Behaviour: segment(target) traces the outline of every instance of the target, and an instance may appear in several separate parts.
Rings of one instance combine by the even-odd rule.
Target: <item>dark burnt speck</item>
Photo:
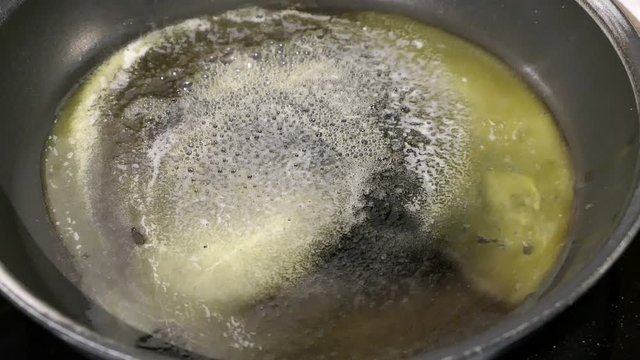
[[[136,227],[132,227],[131,230],[132,239],[136,245],[144,245],[146,242],[146,238]]]

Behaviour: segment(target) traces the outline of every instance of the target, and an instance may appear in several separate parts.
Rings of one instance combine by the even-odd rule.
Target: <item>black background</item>
[[[559,360],[584,359],[609,359],[613,360],[640,359],[640,239],[637,239],[612,269],[583,297],[566,311],[534,334],[503,355],[497,360],[518,359],[528,360],[541,359]],[[0,298],[0,358],[15,359],[43,359],[58,356],[62,359],[79,360],[84,358],[60,340],[38,325]]]

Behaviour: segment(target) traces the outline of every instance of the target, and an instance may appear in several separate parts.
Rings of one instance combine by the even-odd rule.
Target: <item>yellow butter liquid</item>
[[[573,174],[568,150],[548,108],[516,74],[492,55],[458,37],[403,17],[377,13],[345,14],[339,30],[332,30],[329,18],[316,19],[294,11],[284,14],[259,10],[226,18],[187,22],[168,32],[199,40],[207,34],[232,33],[238,22],[247,22],[249,31],[271,31],[259,20],[272,15],[308,29],[323,44],[322,28],[353,35],[364,29],[384,37],[379,43],[400,47],[399,57],[437,63],[436,69],[447,73],[434,84],[450,90],[465,110],[451,119],[465,129],[465,171],[448,170],[447,164],[441,166],[454,185],[439,187],[450,194],[428,193],[450,207],[442,209],[421,203],[412,208],[418,235],[402,230],[380,238],[389,240],[389,246],[352,246],[354,229],[367,228],[348,211],[332,223],[335,202],[345,201],[353,193],[340,191],[354,182],[328,182],[337,189],[331,194],[316,186],[300,187],[263,210],[260,205],[271,188],[253,191],[242,186],[262,177],[235,167],[230,178],[243,177],[237,188],[238,201],[254,202],[256,210],[237,209],[238,219],[227,220],[231,229],[211,226],[216,217],[200,216],[197,199],[212,187],[200,183],[218,172],[201,170],[193,159],[167,150],[156,173],[140,171],[154,162],[153,157],[136,157],[135,153],[147,151],[138,139],[146,125],[119,115],[109,118],[109,108],[96,115],[95,109],[109,103],[109,86],[120,81],[117,74],[166,34],[155,32],[116,54],[88,78],[64,105],[44,154],[44,180],[52,218],[82,277],[78,286],[111,314],[176,346],[213,357],[232,358],[324,358],[397,358],[443,346],[486,328],[530,296],[534,296],[551,273],[564,246],[573,203]],[[169,69],[160,79],[171,78],[172,63],[183,63],[186,82],[175,81],[138,108],[163,117],[158,109],[172,109],[172,102],[161,97],[192,82],[215,95],[220,87],[232,92],[252,78],[225,82],[199,85],[195,78],[208,71],[188,66],[207,57],[207,52],[173,50],[145,55],[157,57],[148,63]],[[309,87],[326,77],[350,77],[353,73],[307,60],[290,72],[269,69],[268,78],[282,82],[280,91],[287,92],[302,84]],[[178,126],[168,143],[185,136],[184,153],[212,123],[204,123],[192,133],[183,133]],[[373,143],[385,140],[356,130],[347,138]],[[407,237],[420,244],[405,251],[390,242]],[[342,167],[366,173],[366,150],[360,160]],[[366,111],[368,94],[352,98],[353,109],[362,101]],[[119,149],[97,157],[92,153],[101,146]],[[392,262],[394,245],[409,258]],[[179,156],[169,167],[161,167],[167,156]],[[178,213],[176,198],[190,204]],[[194,176],[187,186],[173,178]],[[334,100],[329,93],[323,100],[326,107]],[[365,259],[366,271],[358,267],[358,259]],[[148,191],[150,202],[137,196]],[[147,78],[140,87],[152,88]],[[247,227],[246,231],[235,231],[233,227]]]
[[[356,16],[369,26],[383,26],[410,37],[425,39],[429,46],[428,52],[436,52],[457,80],[456,86],[464,95],[470,110],[474,168],[479,186],[470,195],[470,202],[478,202],[460,219],[469,227],[466,235],[450,239],[455,256],[461,260],[463,271],[485,291],[505,301],[516,304],[537,290],[556,261],[563,247],[572,211],[574,178],[568,150],[550,112],[542,102],[518,76],[504,64],[483,50],[449,34],[396,16],[369,13]]]

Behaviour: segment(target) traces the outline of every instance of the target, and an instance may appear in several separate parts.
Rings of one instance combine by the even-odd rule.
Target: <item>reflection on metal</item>
[[[7,0],[3,2],[0,2],[0,24],[4,21],[15,8],[23,2],[23,0]]]
[[[636,0],[614,0],[627,16],[634,25],[639,32],[640,30],[640,1]]]

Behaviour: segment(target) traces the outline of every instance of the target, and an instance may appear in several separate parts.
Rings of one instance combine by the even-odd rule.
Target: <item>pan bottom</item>
[[[573,176],[565,144],[548,110],[520,79],[487,53],[448,34],[401,17],[374,13],[359,13],[333,17],[295,12],[248,9],[195,19],[146,35],[117,53],[88,78],[62,110],[44,155],[44,179],[51,216],[82,277],[78,287],[118,318],[175,345],[210,356],[229,358],[316,356],[401,357],[446,344],[486,328],[539,289],[563,247],[573,199]],[[147,338],[138,346],[149,347]]]

